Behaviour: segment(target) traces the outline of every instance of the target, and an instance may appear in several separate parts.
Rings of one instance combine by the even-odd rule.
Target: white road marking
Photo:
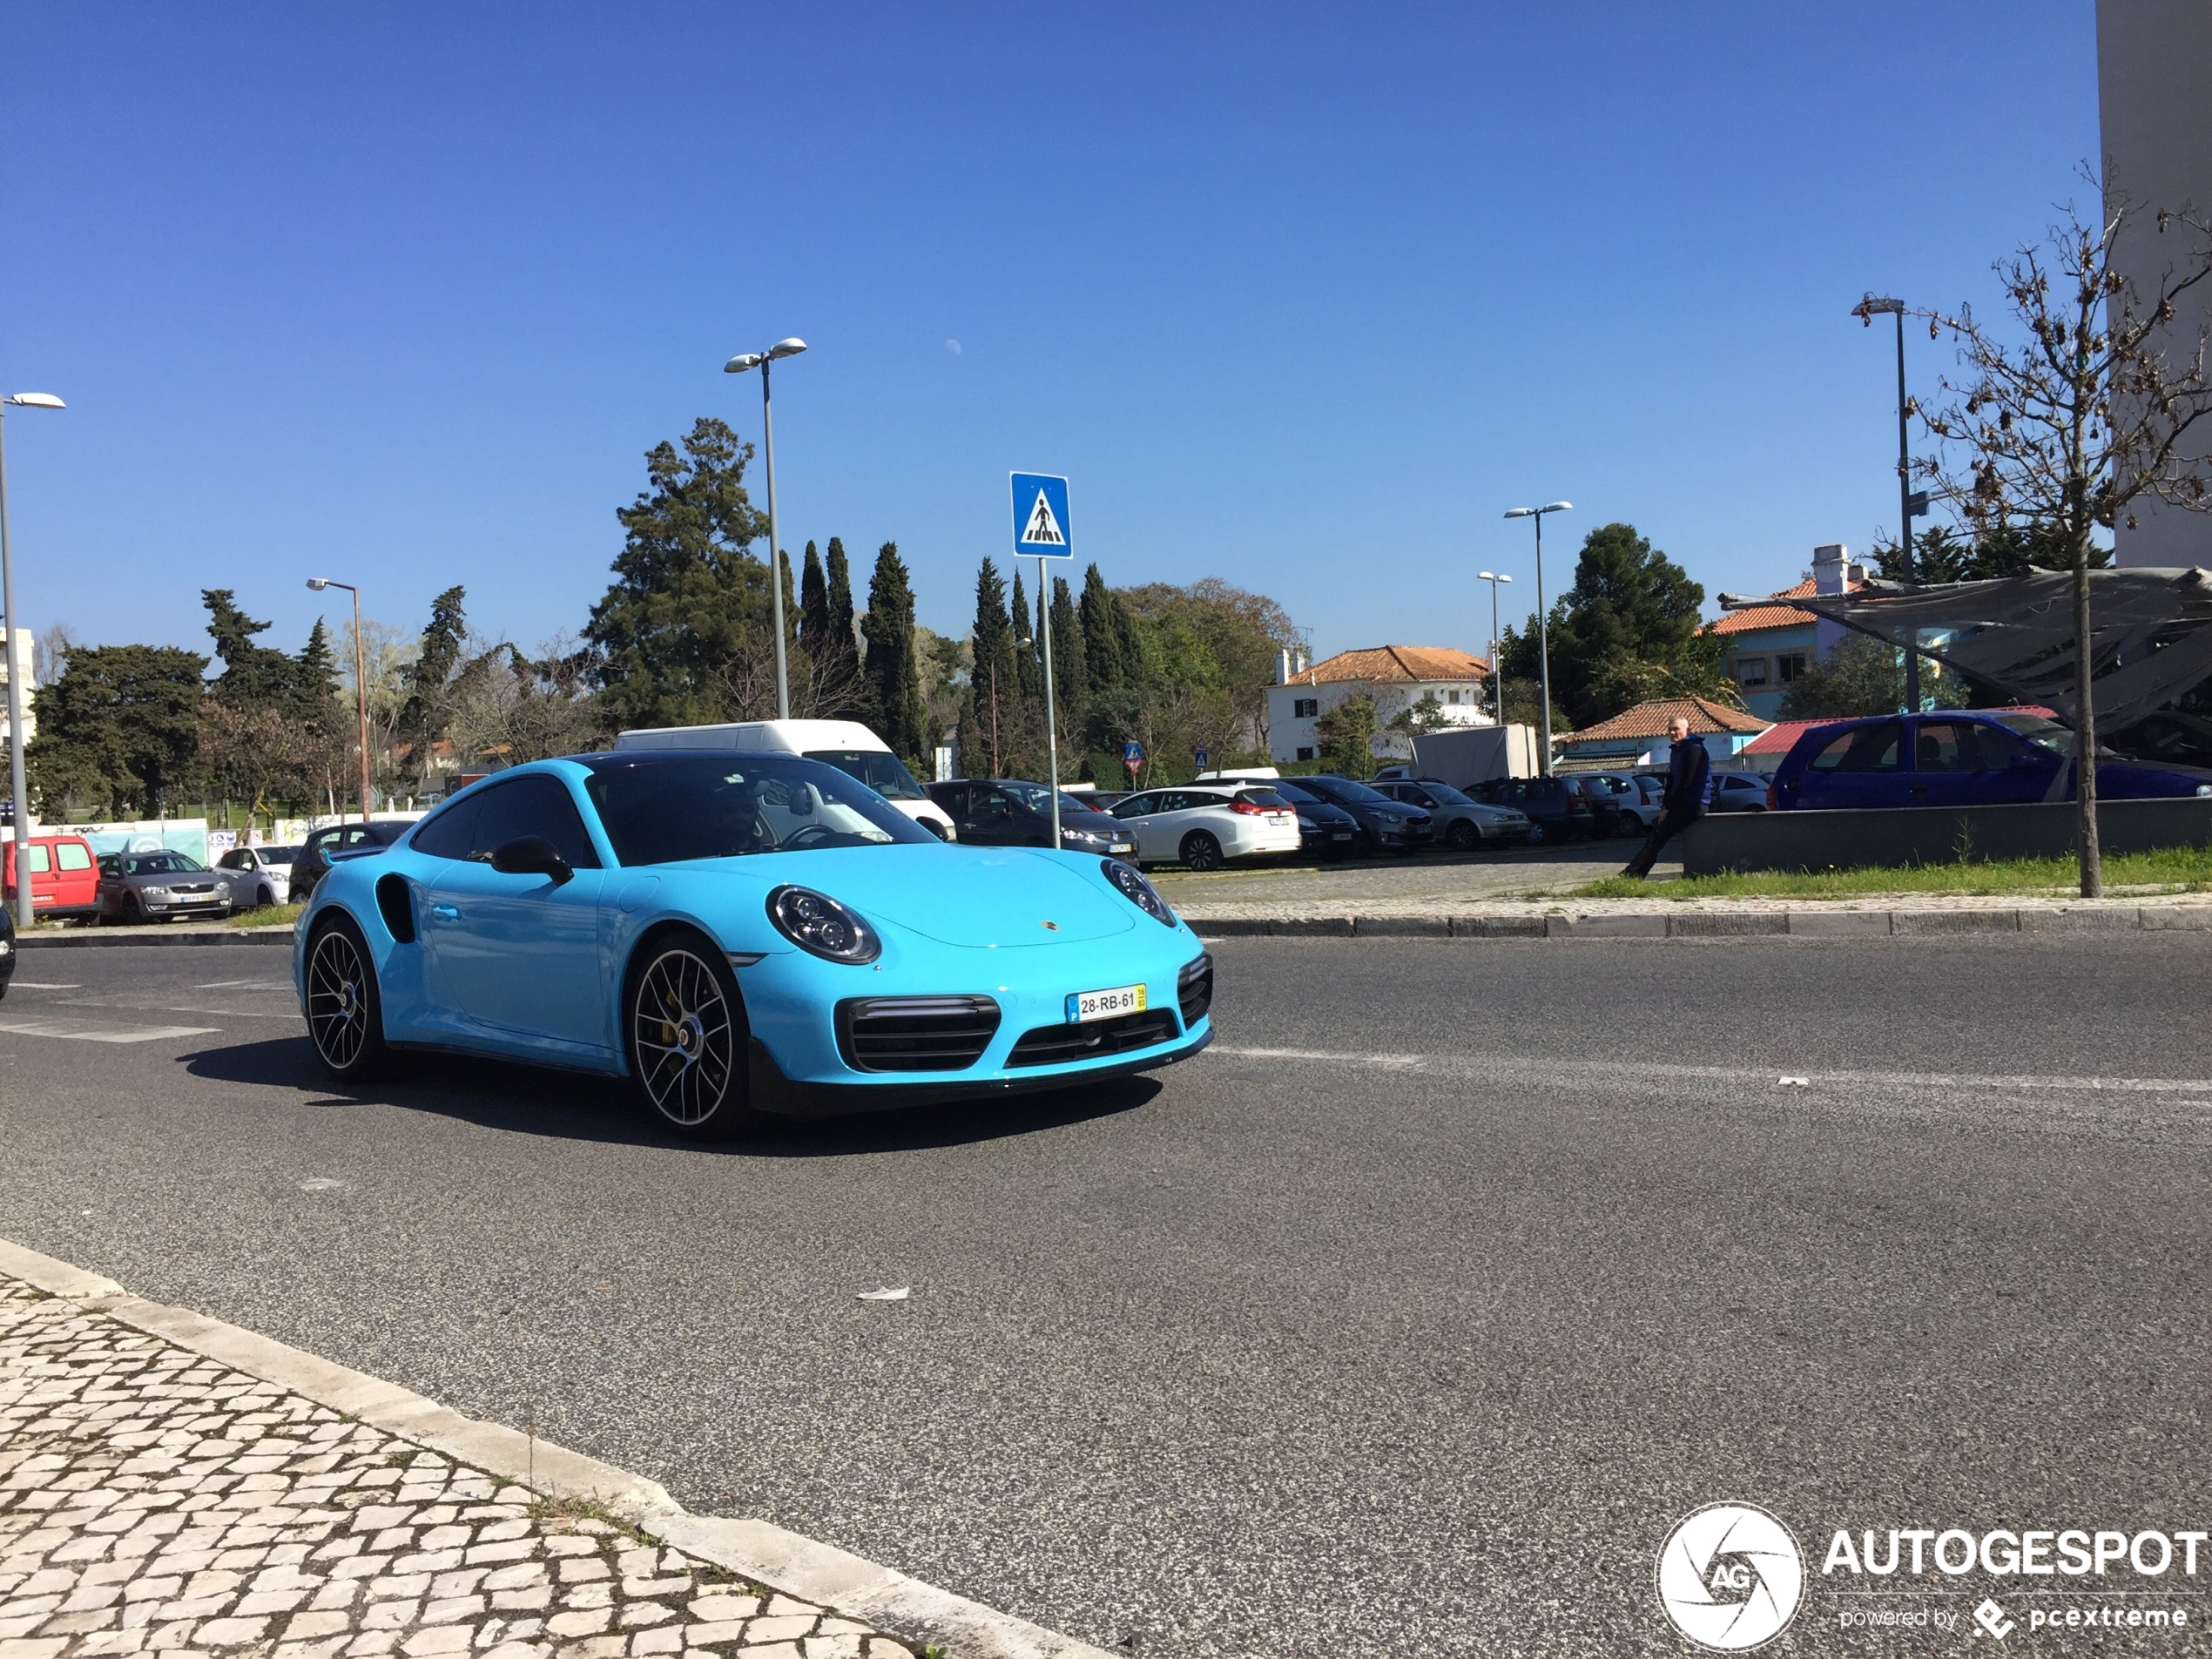
[[[81,982],[43,982],[16,978],[10,982],[13,988],[23,989],[57,990],[82,988]]]
[[[0,1020],[0,1034],[70,1039],[115,1043],[132,1043],[217,1033],[218,1028],[169,1026],[122,1026],[93,1022],[34,1019],[30,1020]]]
[[[1595,1061],[1506,1054],[1421,1055],[1215,1045],[1208,1053],[1228,1058],[1297,1061],[1462,1074],[1533,1067],[1551,1073],[1659,1079],[1736,1080],[1773,1076],[1767,1069],[1689,1065],[1645,1061]],[[2212,1094],[2212,1079],[2192,1079],[1901,1072],[1844,1069],[1788,1077],[1784,1082],[1808,1086],[1814,1081],[1888,1087],[2016,1091],[2104,1091],[2166,1094]]]
[[[204,983],[197,988],[208,989],[242,989],[290,993],[294,988],[290,981],[232,980]]]
[[[339,1190],[344,1188],[345,1183],[336,1178],[317,1177],[298,1183],[300,1191],[317,1192]]]

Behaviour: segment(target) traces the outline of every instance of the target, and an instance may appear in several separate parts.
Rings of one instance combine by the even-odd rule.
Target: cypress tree
[[[805,550],[800,584],[799,622],[799,641],[810,658],[819,664],[830,636],[829,604],[825,575],[816,544],[810,539]]]
[[[840,537],[832,536],[827,543],[826,611],[830,634],[834,638],[849,641],[854,639],[854,613],[847,559]]]
[[[875,706],[877,732],[889,747],[919,773],[927,771],[923,752],[927,739],[927,720],[914,658],[914,604],[907,571],[893,542],[881,547],[869,590],[869,609],[863,624],[868,644],[865,666]],[[833,542],[833,556],[842,550]]]
[[[334,711],[339,669],[322,620],[319,617],[297,661],[293,693],[287,702],[287,714],[303,723],[322,727],[332,719]]]
[[[1006,589],[991,558],[982,560],[977,581],[975,620],[971,636],[972,664],[970,683],[961,723],[963,768],[971,775],[1004,777],[1021,693]]]
[[[1119,637],[1114,621],[1115,601],[1095,563],[1087,569],[1079,609],[1088,702],[1093,702],[1118,691],[1124,679]]]
[[[1061,744],[1064,749],[1076,745],[1086,727],[1089,706],[1089,685],[1086,642],[1076,604],[1067,580],[1055,577],[1052,583],[1048,625],[1052,649],[1055,711]]]

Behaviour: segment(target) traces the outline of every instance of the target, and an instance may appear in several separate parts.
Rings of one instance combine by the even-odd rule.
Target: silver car
[[[1452,786],[1432,780],[1392,780],[1376,782],[1371,786],[1397,800],[1430,811],[1437,840],[1455,850],[1468,851],[1480,845],[1520,844],[1528,840],[1530,819],[1518,809],[1476,801]]]
[[[298,845],[234,847],[217,860],[217,869],[226,873],[244,907],[268,907],[288,901],[293,863],[301,849]]]
[[[172,850],[102,855],[98,860],[100,873],[97,892],[97,913],[98,921],[140,923],[190,916],[226,918],[233,908],[233,888],[228,873],[212,871],[192,856]]]

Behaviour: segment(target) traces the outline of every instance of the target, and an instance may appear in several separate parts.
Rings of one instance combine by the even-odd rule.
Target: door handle
[[[442,920],[456,921],[460,917],[457,907],[450,904],[437,902],[430,906],[431,914]]]
[[[1924,795],[1929,792],[1929,786],[1925,785],[1908,786],[1908,793],[1915,795]]]

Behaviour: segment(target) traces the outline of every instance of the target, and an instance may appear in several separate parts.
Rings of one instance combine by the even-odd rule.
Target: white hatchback
[[[1216,870],[1228,859],[1298,852],[1302,841],[1295,808],[1282,796],[1266,786],[1194,786],[1145,791],[1115,802],[1110,813],[1128,824],[1134,835],[1139,863],[1179,862],[1193,870]]]

